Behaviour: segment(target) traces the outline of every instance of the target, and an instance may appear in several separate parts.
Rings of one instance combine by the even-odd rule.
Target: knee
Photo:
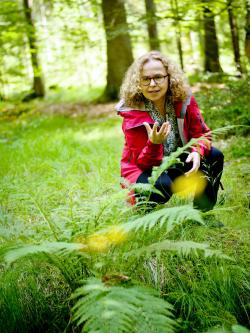
[[[172,181],[169,176],[165,173],[163,173],[157,180],[155,184],[156,189],[157,189],[169,200],[172,195],[171,187]]]
[[[218,149],[214,147],[212,147],[209,155],[209,159],[210,159],[214,162],[215,162],[219,163],[223,165],[224,159],[224,154]]]
[[[157,188],[161,188],[162,190],[162,188],[167,189],[171,188],[172,181],[171,179],[166,172],[163,172],[159,178],[157,180],[155,184],[156,189]]]

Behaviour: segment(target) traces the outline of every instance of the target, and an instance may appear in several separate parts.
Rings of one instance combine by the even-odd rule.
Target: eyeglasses
[[[156,85],[159,85],[163,83],[165,79],[168,75],[157,75],[154,77],[142,77],[140,81],[140,82],[143,86],[147,86],[150,85],[152,78]]]

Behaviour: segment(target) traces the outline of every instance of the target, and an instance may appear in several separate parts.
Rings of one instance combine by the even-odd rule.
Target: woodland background
[[[14,96],[22,96],[28,91],[32,91],[37,96],[52,95],[58,90],[91,91],[106,88],[102,100],[111,100],[116,98],[124,73],[133,60],[150,49],[159,49],[180,65],[188,75],[198,75],[202,73],[224,73],[225,75],[240,76],[249,69],[250,47],[250,5],[248,0],[224,0],[218,1],[196,0],[192,1],[178,0],[165,1],[147,0],[139,2],[115,0],[96,1],[70,0],[33,0],[13,1],[1,0],[1,8],[0,53],[1,51],[0,95],[2,99],[8,99]]]
[[[249,144],[250,0],[144,0],[135,1],[125,0],[0,0],[0,333],[74,333],[78,332],[101,333],[206,333],[250,333],[250,289]],[[150,49],[159,49],[181,67],[187,76],[206,123],[213,131],[213,144],[224,152],[225,164],[222,179],[224,189],[219,191],[218,203],[212,212],[202,213],[192,209],[192,193],[181,197],[175,194],[167,204],[158,206],[150,212],[142,205],[130,206],[127,202],[128,191],[120,188],[120,160],[123,143],[121,120],[114,111],[124,73],[133,60]],[[223,223],[225,227],[217,228],[207,222],[210,218]],[[167,163],[175,163],[177,155],[171,155]]]

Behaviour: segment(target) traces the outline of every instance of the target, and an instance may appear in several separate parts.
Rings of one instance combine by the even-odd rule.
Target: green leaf
[[[77,321],[78,326],[85,324],[81,331],[91,333],[98,332],[102,333],[119,332],[127,333],[140,332],[148,333],[155,332],[161,333],[174,332],[175,321],[173,320],[171,311],[173,308],[169,303],[159,298],[157,292],[151,289],[143,287],[132,287],[126,288],[118,286],[108,286],[96,279],[90,278],[83,287],[77,289],[71,298],[78,300],[73,308],[73,320]]]
[[[14,246],[10,248],[6,247],[8,248],[1,249],[1,256],[3,256],[5,263],[6,261],[9,265],[10,264],[19,259],[26,256],[31,255],[38,255],[42,253],[46,253],[50,254],[57,253],[61,255],[66,255],[75,251],[79,251],[83,249],[83,244],[77,243],[55,242],[46,242],[38,245],[26,245]]]
[[[199,211],[194,209],[188,205],[184,205],[184,206],[165,208],[155,211],[128,222],[121,225],[122,228],[128,232],[141,230],[145,232],[155,227],[161,227],[165,228],[166,232],[168,233],[173,230],[175,226],[181,224],[185,221],[191,220],[199,222],[200,224],[204,224],[202,220],[201,215]]]
[[[191,241],[183,241],[163,240],[165,241],[155,243],[148,246],[143,247],[137,250],[130,251],[125,254],[127,256],[133,255],[138,256],[145,255],[143,254],[149,255],[153,253],[159,253],[166,250],[169,251],[174,251],[182,255],[188,256],[186,255],[194,254],[198,257],[198,250],[201,250],[204,254],[205,257],[209,257],[214,256],[220,258],[227,259],[231,259],[231,258],[221,253],[220,251],[216,250],[210,249],[208,244],[203,243],[199,243]]]
[[[250,333],[250,330],[249,330],[246,328],[240,325],[233,325],[232,328],[233,333]]]

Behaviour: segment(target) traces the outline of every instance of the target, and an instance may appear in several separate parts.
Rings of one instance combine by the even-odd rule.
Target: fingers
[[[143,123],[147,131],[148,136],[151,142],[159,144],[159,143],[163,143],[167,137],[171,129],[171,124],[170,126],[169,122],[164,122],[158,132],[157,130],[159,123],[157,122],[156,121],[151,129],[150,125],[146,122]]]
[[[163,142],[165,140],[170,132],[171,128],[171,124],[170,126],[169,122],[164,122],[161,127],[158,133],[160,137],[161,136],[163,138]]]
[[[192,155],[189,154],[186,160],[186,164],[187,163],[191,162],[192,158]]]
[[[151,129],[150,125],[146,122],[143,123],[143,124],[145,127],[147,131],[148,137],[150,137],[151,133]]]
[[[192,167],[189,171],[184,174],[187,175],[187,176],[194,172],[197,172],[200,166],[200,156],[198,152],[193,152],[189,154],[186,160],[186,163],[188,163],[192,161],[193,162],[193,166]]]
[[[168,124],[168,122],[164,122],[161,127],[158,133],[160,135],[165,134],[166,130],[167,130],[169,122]]]
[[[147,122],[143,122],[143,124],[145,127],[147,131],[149,137],[150,136],[151,136],[159,133],[157,133],[157,128],[159,124],[157,123],[159,122],[155,122],[152,128],[151,127]]]
[[[185,173],[186,176],[190,175],[192,173],[197,171],[194,165],[189,171]]]
[[[198,163],[195,161],[193,161],[193,165],[191,169],[187,172],[184,174],[188,176],[189,175],[192,173],[197,172],[199,168],[199,163]]]
[[[159,124],[157,123],[159,122],[155,122],[152,129],[152,134],[155,135],[157,134],[157,128]]]

